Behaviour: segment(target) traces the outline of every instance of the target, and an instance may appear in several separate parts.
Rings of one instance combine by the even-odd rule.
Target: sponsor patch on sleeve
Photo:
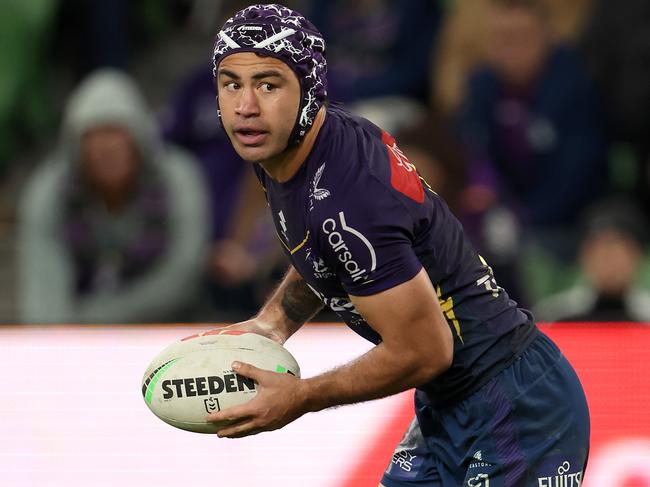
[[[382,130],[382,142],[386,145],[391,167],[391,183],[394,189],[415,201],[422,204],[424,200],[424,190],[415,166],[411,163],[403,152],[399,149],[394,138],[386,132]]]

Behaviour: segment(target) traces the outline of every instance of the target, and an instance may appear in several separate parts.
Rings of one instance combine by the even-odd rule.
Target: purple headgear
[[[288,141],[288,147],[300,141],[311,127],[319,110],[327,97],[327,82],[326,78],[327,66],[325,56],[325,40],[313,24],[300,14],[286,7],[275,4],[259,4],[250,6],[238,12],[226,22],[216,38],[213,56],[213,74],[216,78],[219,64],[226,56],[239,52],[254,52],[266,56],[274,57],[284,62],[296,73],[301,85],[301,101],[295,125]]]

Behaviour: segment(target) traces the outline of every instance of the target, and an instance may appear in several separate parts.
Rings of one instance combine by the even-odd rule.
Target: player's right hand
[[[253,318],[248,320],[227,326],[220,329],[222,331],[228,330],[250,332],[264,336],[277,342],[283,344],[286,340],[277,330],[274,326],[258,318]]]

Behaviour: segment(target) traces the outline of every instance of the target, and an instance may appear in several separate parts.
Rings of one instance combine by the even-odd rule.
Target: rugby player
[[[258,395],[248,403],[211,414],[208,420],[233,422],[219,430],[219,436],[235,438],[281,428],[306,413],[340,405],[375,399],[415,388],[415,416],[380,482],[384,486],[486,486],[494,487],[535,486],[562,471],[572,482],[581,480],[588,456],[589,418],[585,396],[575,372],[555,344],[538,329],[531,314],[519,307],[497,283],[488,263],[474,250],[443,200],[423,180],[389,133],[327,101],[325,42],[318,30],[301,14],[279,5],[252,5],[228,20],[216,37],[213,59],[219,118],[237,153],[252,164],[265,192],[278,235],[291,264],[284,280],[255,317],[232,327],[260,333],[283,343],[325,305],[337,313],[353,331],[376,344],[370,351],[349,363],[307,380],[261,370],[248,364],[234,363],[233,370],[258,382]]]

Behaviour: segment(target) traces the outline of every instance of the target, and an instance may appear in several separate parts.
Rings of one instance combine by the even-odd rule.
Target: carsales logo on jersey
[[[354,282],[362,279],[366,279],[369,273],[375,270],[376,266],[376,256],[374,248],[366,237],[359,231],[347,225],[344,212],[342,211],[338,213],[339,220],[330,217],[324,221],[322,225],[322,230],[327,236],[327,240],[330,246]],[[351,249],[348,245],[353,246],[353,238],[356,244],[354,247],[360,247],[359,242],[368,250],[370,261],[370,270],[360,264],[353,256]]]

